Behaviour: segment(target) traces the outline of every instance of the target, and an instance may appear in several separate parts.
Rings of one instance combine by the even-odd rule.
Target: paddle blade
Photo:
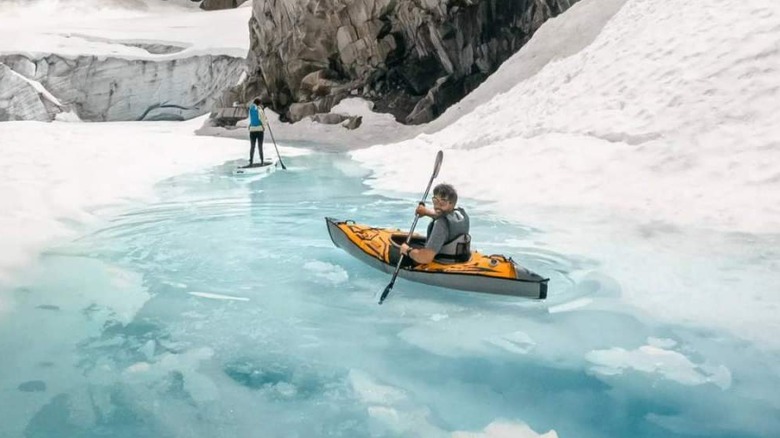
[[[439,150],[436,157],[434,169],[432,179],[436,178],[439,172],[443,159],[443,151]]]
[[[386,287],[380,297],[378,304],[380,304],[381,305],[386,298],[390,292],[394,284],[394,282],[390,282]]]

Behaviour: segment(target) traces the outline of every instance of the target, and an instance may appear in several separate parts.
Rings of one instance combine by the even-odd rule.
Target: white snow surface
[[[204,12],[198,8],[198,4],[187,0],[166,1],[154,0],[81,0],[77,1],[55,0],[13,1],[3,0],[0,4],[0,54],[26,54],[32,56],[55,54],[66,57],[88,55],[134,59],[166,60],[207,54],[246,57],[249,47],[249,33],[248,22],[251,16],[251,2],[247,2],[235,9]],[[157,44],[174,46],[178,50],[172,53],[152,54],[140,45]]]
[[[26,265],[53,239],[70,236],[75,232],[74,224],[92,223],[99,218],[90,213],[99,207],[119,204],[134,200],[151,199],[154,183],[171,176],[219,164],[228,159],[243,158],[246,153],[245,141],[194,136],[192,132],[204,119],[200,118],[184,123],[171,122],[75,123],[12,122],[0,123],[0,137],[3,147],[3,158],[0,162],[0,199],[5,207],[0,212],[0,239],[3,243],[0,253],[0,284],[14,270]]]

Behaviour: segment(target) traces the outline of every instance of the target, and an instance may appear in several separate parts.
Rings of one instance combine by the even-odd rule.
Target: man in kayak
[[[469,233],[470,223],[469,218],[464,209],[456,206],[458,198],[456,190],[451,184],[442,183],[434,187],[433,196],[433,210],[429,209],[422,203],[417,207],[415,213],[420,216],[428,216],[434,219],[428,226],[427,237],[424,247],[420,248],[413,248],[404,243],[400,248],[400,252],[417,264],[431,263],[435,259],[443,261],[459,262],[467,261],[470,256],[470,237]]]
[[[252,167],[255,147],[256,142],[257,143],[260,160],[259,163],[261,167],[264,161],[263,148],[264,126],[264,121],[262,118],[262,112],[260,108],[261,102],[260,98],[255,98],[249,108],[249,125],[248,125],[250,140],[250,152],[249,165],[245,167]]]

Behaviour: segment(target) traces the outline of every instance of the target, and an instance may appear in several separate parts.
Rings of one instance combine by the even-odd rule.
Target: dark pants
[[[250,151],[250,157],[249,161],[251,166],[253,163],[254,152],[256,143],[257,143],[260,160],[260,164],[262,165],[264,161],[263,150],[263,142],[264,132],[260,131],[250,131],[250,142],[251,146]]]

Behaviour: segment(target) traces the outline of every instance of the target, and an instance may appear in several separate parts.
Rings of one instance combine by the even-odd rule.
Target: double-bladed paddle
[[[424,203],[431,187],[433,180],[437,177],[443,160],[443,153],[440,149],[437,154],[433,172],[426,189],[421,199],[420,203]],[[379,303],[381,305],[388,295],[393,287],[396,279],[400,270],[404,255],[401,253],[391,280],[380,296]],[[408,245],[410,241],[418,220],[420,216],[416,213],[409,233],[406,239],[406,244]]]

